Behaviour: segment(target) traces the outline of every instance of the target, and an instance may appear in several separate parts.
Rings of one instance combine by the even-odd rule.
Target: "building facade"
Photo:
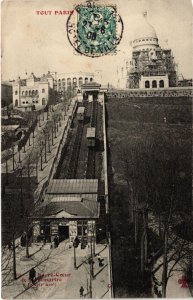
[[[66,92],[69,90],[77,90],[81,88],[82,84],[83,84],[95,81],[94,80],[94,75],[93,73],[83,72],[79,72],[75,73],[63,73],[59,74],[55,73],[52,73],[54,77],[56,85],[57,85],[57,91],[62,92],[62,91]]]
[[[32,72],[31,74],[28,78],[24,79],[18,78],[13,84],[13,107],[19,109],[23,111],[28,111],[33,109],[38,110],[43,108],[49,103],[53,102],[55,88],[54,83],[54,79],[52,75],[51,75],[49,71],[48,74],[38,78]]]
[[[140,26],[137,30],[134,36],[132,43],[132,56],[130,60],[126,64],[127,80],[126,87],[132,89],[138,88],[142,89],[161,88],[175,87],[177,84],[177,79],[175,65],[174,60],[171,49],[167,48],[160,48],[158,38],[155,30],[153,26],[148,23],[147,18],[147,12],[145,12],[141,21]]]

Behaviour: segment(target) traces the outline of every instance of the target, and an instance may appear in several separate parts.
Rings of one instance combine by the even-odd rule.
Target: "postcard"
[[[1,287],[3,299],[44,299],[115,298],[189,298],[193,296],[193,221],[192,198],[192,113],[193,79],[192,7],[191,0],[14,0],[3,0],[1,4],[2,27],[1,60],[1,230],[2,241],[1,248]]]

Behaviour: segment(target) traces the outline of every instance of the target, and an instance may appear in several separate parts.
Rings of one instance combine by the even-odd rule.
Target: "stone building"
[[[164,49],[160,47],[157,35],[155,30],[153,26],[148,23],[147,18],[147,12],[144,12],[139,28],[138,27],[136,31],[132,43],[132,55],[131,60],[126,62],[127,78],[127,88],[133,89],[134,88],[146,89],[153,88],[164,88],[173,87],[177,85],[176,73],[174,60],[171,49],[165,48]]]
[[[62,73],[58,74],[57,72],[52,72],[54,73],[50,73],[53,75],[55,82],[57,86],[57,91],[62,92],[62,91],[66,92],[69,90],[77,90],[81,88],[82,84],[83,84],[95,81],[94,80],[94,74],[92,73],[86,72],[82,72]]]
[[[21,110],[24,111],[32,110],[33,109],[38,110],[44,108],[48,103],[52,103],[54,100],[54,90],[55,92],[54,80],[53,76],[52,76],[49,71],[47,75],[44,74],[42,77],[36,77],[32,72],[30,76],[25,79],[21,79],[20,77],[14,82],[13,83],[13,107]]]

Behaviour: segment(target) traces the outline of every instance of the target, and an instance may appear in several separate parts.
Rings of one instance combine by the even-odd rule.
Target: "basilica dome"
[[[156,32],[154,28],[147,20],[147,12],[145,12],[144,11],[143,16],[140,20],[140,24],[136,30],[134,34],[132,45],[135,50],[144,50],[147,48],[154,48],[159,46],[158,44],[158,40]]]

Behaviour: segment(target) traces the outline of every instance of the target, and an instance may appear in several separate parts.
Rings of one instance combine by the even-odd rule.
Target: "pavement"
[[[90,298],[90,266],[88,263],[87,259],[90,253],[90,249],[89,245],[84,249],[76,248],[76,261],[77,269],[74,268],[74,249],[69,242],[64,241],[60,243],[58,248],[50,249],[50,244],[43,245],[39,244],[34,244],[29,248],[30,254],[30,259],[25,259],[25,248],[19,246],[16,251],[17,279],[13,280],[13,273],[7,270],[12,266],[12,252],[5,251],[4,255],[11,255],[9,259],[9,264],[2,273],[2,298],[6,299],[10,298],[19,299],[80,299],[80,294],[79,292],[81,285],[84,289],[84,298]],[[94,257],[94,278],[91,280],[92,284],[92,298],[109,298],[110,292],[110,280],[108,274],[108,246],[103,244],[99,244],[95,245],[95,254],[100,252],[100,256],[104,259],[103,266],[99,267],[97,256]],[[37,280],[33,286],[29,281],[29,271],[33,266],[36,271]]]

